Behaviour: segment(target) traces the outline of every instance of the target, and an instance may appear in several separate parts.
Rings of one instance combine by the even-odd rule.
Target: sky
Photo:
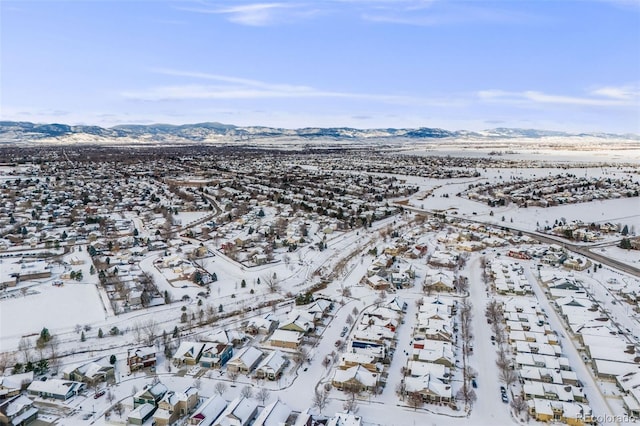
[[[480,130],[501,127],[531,128],[580,132],[640,133],[640,0],[465,0],[277,0],[253,1],[67,0],[0,0],[0,120],[7,120],[112,126],[123,124],[219,122],[238,125],[259,125],[290,128],[346,126],[360,128],[438,127],[453,130]]]

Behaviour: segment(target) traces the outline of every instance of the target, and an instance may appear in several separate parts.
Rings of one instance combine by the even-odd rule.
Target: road
[[[474,404],[470,417],[473,424],[489,424],[501,425],[514,424],[515,422],[510,413],[509,405],[502,402],[500,392],[499,372],[496,363],[497,356],[496,347],[491,342],[491,331],[490,326],[486,324],[484,312],[489,298],[485,289],[485,284],[481,281],[482,274],[479,256],[473,256],[464,272],[469,278],[469,298],[473,306],[473,316],[472,329],[474,352],[468,359],[468,363],[477,373],[477,382],[478,386],[476,390],[477,400]]]
[[[503,223],[497,224],[467,217],[462,218],[452,215],[445,215],[447,218],[461,220],[474,223],[502,228],[515,232],[519,232],[540,242],[548,244],[560,244],[568,250],[581,255],[590,259],[596,263],[601,263],[629,274],[640,277],[640,268],[622,262],[591,251],[591,246],[575,244],[567,241],[562,238],[521,229]],[[391,203],[397,206],[418,213],[429,215],[434,215],[436,212],[411,206],[395,203]],[[599,247],[600,243],[593,246]],[[438,212],[439,216],[444,213]]]

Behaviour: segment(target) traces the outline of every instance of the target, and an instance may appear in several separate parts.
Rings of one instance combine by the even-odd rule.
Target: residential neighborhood
[[[610,212],[609,202],[637,206],[638,170],[607,179],[605,167],[535,177],[543,165],[496,158],[434,157],[376,153],[347,149],[334,153],[229,150],[218,147],[202,148],[197,155],[182,147],[166,152],[142,147],[138,153],[112,148],[65,149],[61,147],[43,151],[8,151],[0,170],[0,424],[219,425],[367,425],[416,424],[621,424],[640,415],[640,324],[640,252],[621,243],[637,240],[638,217]],[[603,206],[600,219],[553,209],[591,205]]]

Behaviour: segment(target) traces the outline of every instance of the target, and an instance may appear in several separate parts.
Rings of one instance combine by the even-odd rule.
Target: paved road
[[[467,217],[461,218],[457,216],[444,215],[450,218],[507,229],[516,232],[520,232],[540,242],[551,244],[560,244],[570,251],[577,253],[586,257],[597,263],[601,263],[633,275],[640,277],[640,268],[622,262],[591,251],[591,245],[588,246],[571,243],[562,238],[521,229],[516,228],[507,224],[497,224]],[[392,203],[397,206],[417,213],[421,213],[433,216],[435,212],[428,210],[396,203]],[[595,244],[594,247],[598,247],[602,244]],[[443,215],[439,211],[438,215]]]
[[[477,373],[477,385],[476,393],[477,399],[471,412],[470,421],[474,424],[486,424],[503,425],[514,424],[515,420],[511,417],[509,405],[502,402],[500,392],[499,372],[496,364],[497,354],[497,347],[492,345],[490,337],[492,333],[490,327],[486,324],[484,311],[489,298],[485,289],[485,284],[481,281],[482,274],[479,256],[474,256],[469,263],[464,273],[469,275],[469,299],[473,305],[473,314],[472,331],[474,352],[469,357],[468,363]]]

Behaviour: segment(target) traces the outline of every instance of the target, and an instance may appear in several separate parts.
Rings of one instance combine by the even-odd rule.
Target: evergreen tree
[[[86,340],[85,334],[83,330],[81,333],[80,341],[83,342],[87,341]]]
[[[99,328],[98,333],[98,338],[103,338],[104,336],[103,332],[101,328]]]
[[[114,354],[112,354],[109,361],[111,365],[115,365],[117,358],[116,360],[116,355]]]

